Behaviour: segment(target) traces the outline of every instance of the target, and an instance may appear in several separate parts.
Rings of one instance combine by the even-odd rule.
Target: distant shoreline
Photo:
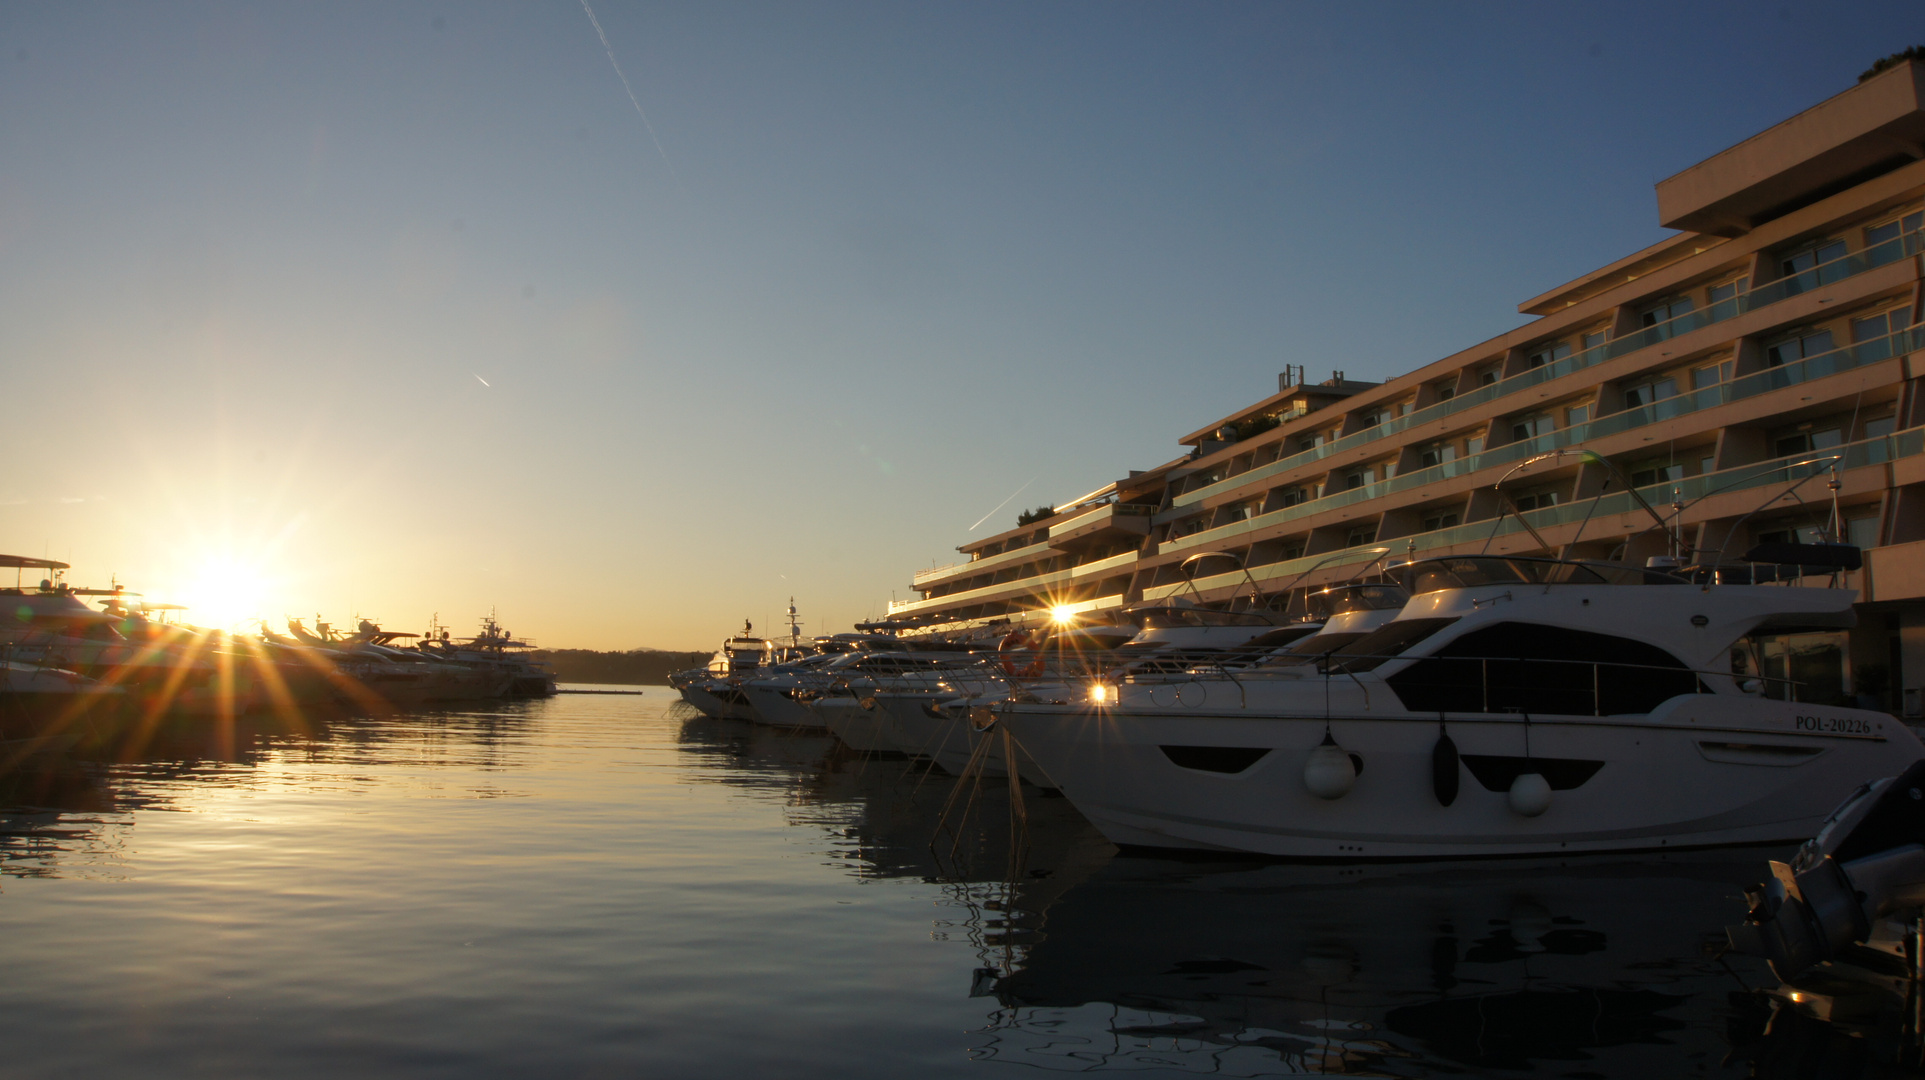
[[[582,684],[667,686],[670,673],[705,665],[711,654],[704,652],[687,652],[646,649],[608,652],[572,649],[543,649],[533,651],[530,658],[547,662],[551,667],[558,682]]]

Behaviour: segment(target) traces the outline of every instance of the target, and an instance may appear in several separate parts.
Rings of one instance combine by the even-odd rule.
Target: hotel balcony
[[[1918,278],[1917,268],[1908,260],[1925,250],[1925,233],[1914,231],[1874,247],[1822,264],[1802,273],[1774,280],[1737,296],[1610,341],[1316,447],[1173,496],[1172,509],[1193,507],[1238,492],[1263,480],[1277,480],[1327,460],[1333,468],[1366,456],[1385,440],[1460,416],[1464,422],[1488,419],[1522,406],[1513,401],[1518,395],[1669,341],[1678,355],[1741,336],[1765,334],[1775,327],[1797,323],[1852,299]],[[1614,377],[1610,370],[1589,374],[1584,382],[1597,382]],[[1697,333],[1728,322],[1718,333]],[[1882,269],[1883,273],[1861,280],[1852,280]],[[1632,368],[1640,359],[1615,367]],[[1539,395],[1549,397],[1554,387]]]
[[[1834,391],[1831,396],[1846,397],[1866,386],[1887,385],[1911,376],[1908,353],[1925,348],[1925,326],[1734,378],[1727,382],[1690,391],[1648,405],[1612,413],[1591,422],[1500,445],[1476,455],[1313,499],[1239,521],[1162,541],[1153,554],[1161,556],[1216,549],[1274,527],[1509,465],[1549,451],[1580,445],[1606,455],[1629,452],[1646,442],[1612,438],[1698,413],[1766,397],[1776,391],[1806,388],[1817,381],[1858,371],[1865,375],[1857,384]],[[1754,409],[1707,416],[1701,428],[1723,427],[1789,411],[1788,403],[1762,399]],[[1431,498],[1441,492],[1426,492],[1420,498]]]
[[[1284,584],[1323,565],[1302,584],[1313,586],[1346,577],[1390,547],[1400,559],[1407,553],[1422,557],[1488,548],[1490,554],[1539,552],[1539,545],[1515,514],[1443,529],[1254,567],[1248,571],[1257,584]],[[1758,509],[1761,493],[1827,472],[1826,466],[1804,464],[1815,455],[1803,453],[1640,488],[1638,493],[1652,505],[1685,504],[1684,526],[1706,526],[1741,518]],[[1839,455],[1840,498],[1863,497],[1899,485],[1925,483],[1925,425],[1832,448],[1820,456]],[[1619,492],[1525,512],[1521,515],[1552,547],[1552,555],[1588,535],[1593,541],[1639,534],[1654,524],[1627,493]],[[1247,587],[1242,570],[1196,578],[1195,587],[1208,599],[1224,599]],[[1188,591],[1190,584],[1179,582],[1144,588],[1143,600],[1153,600]],[[1914,578],[1925,583],[1925,575],[1891,569],[1892,591],[1909,587]],[[1869,558],[1872,568],[1897,565],[1883,547],[1873,547]],[[1745,546],[1743,538],[1732,538],[1723,555],[1732,562]],[[1812,479],[1804,486],[1824,488],[1825,480]],[[1913,549],[1907,544],[1890,548],[1895,553]],[[1867,599],[1896,599],[1876,594]]]

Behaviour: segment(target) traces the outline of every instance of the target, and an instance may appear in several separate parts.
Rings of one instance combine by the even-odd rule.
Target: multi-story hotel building
[[[1283,610],[1303,592],[1353,575],[1388,548],[1395,558],[1485,552],[1644,562],[1674,556],[1688,564],[1731,563],[1758,542],[1836,537],[1864,548],[1864,568],[1844,577],[1861,595],[1854,629],[1792,628],[1758,645],[1761,663],[1800,670],[1817,694],[1865,695],[1916,715],[1925,672],[1925,328],[1916,324],[1925,302],[1925,65],[1906,61],[1656,185],[1660,223],[1679,234],[1518,305],[1531,323],[1382,383],[1283,375],[1277,392],[1181,437],[1185,456],[1108,484],[1039,521],[960,546],[968,561],[916,573],[918,599],[890,606],[891,621],[932,630],[1042,619],[1061,606],[1096,617],[1179,593],[1216,606],[1256,602]]]

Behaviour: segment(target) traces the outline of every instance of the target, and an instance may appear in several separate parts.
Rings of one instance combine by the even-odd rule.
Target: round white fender
[[[1350,755],[1337,745],[1332,736],[1326,732],[1324,741],[1310,752],[1304,770],[1304,782],[1307,789],[1320,799],[1331,800],[1342,798],[1354,788],[1358,770]]]
[[[1517,776],[1509,789],[1508,800],[1512,811],[1524,817],[1537,817],[1549,808],[1551,800],[1551,788],[1541,773],[1527,772]]]

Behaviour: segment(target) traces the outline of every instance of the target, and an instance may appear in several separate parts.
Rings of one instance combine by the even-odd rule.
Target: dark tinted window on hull
[[[1525,712],[1534,714],[1605,715],[1647,712],[1674,696],[1699,692],[1698,679],[1681,662],[1661,648],[1636,640],[1562,627],[1521,623],[1500,623],[1465,634],[1387,680],[1407,709],[1426,712]]]

